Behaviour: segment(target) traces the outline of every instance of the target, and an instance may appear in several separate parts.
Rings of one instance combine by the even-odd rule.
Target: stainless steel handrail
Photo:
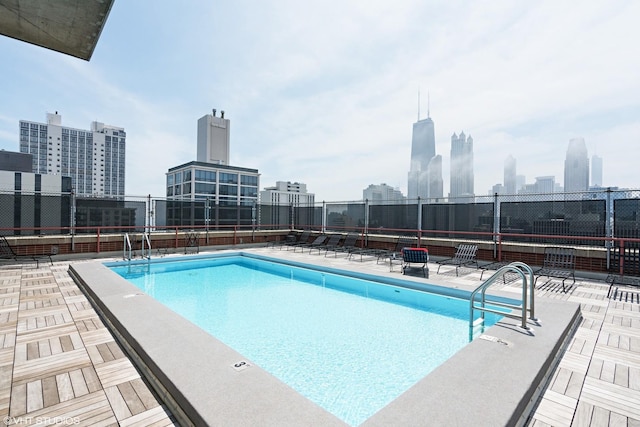
[[[535,316],[534,289],[534,277],[532,269],[526,264],[521,262],[514,262],[500,268],[490,277],[472,292],[470,298],[469,339],[473,340],[474,320],[474,311],[478,309],[481,313],[481,322],[484,323],[485,313],[490,312],[513,318],[521,319],[521,328],[527,330],[531,329],[527,325],[527,312],[529,312],[529,319],[536,321],[538,320]],[[522,298],[521,303],[517,305],[496,301],[491,303],[492,305],[521,311],[520,315],[513,313],[508,313],[486,307],[486,291],[497,279],[501,278],[508,273],[515,273],[519,275],[522,280]],[[476,296],[480,291],[480,306],[476,305]],[[526,279],[528,274],[529,280]]]
[[[123,259],[127,260],[131,260],[132,258],[132,247],[129,235],[130,234],[126,233],[124,234],[123,249]]]
[[[141,256],[145,258],[145,243],[146,241],[147,253],[146,258],[151,260],[151,249],[152,251],[149,235],[148,233],[144,233],[143,236],[142,241]]]

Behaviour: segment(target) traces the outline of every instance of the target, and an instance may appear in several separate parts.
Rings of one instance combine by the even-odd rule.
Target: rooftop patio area
[[[57,260],[52,267],[43,261],[37,269],[34,264],[0,266],[0,406],[0,415],[11,425],[28,425],[41,423],[46,419],[82,425],[173,425],[176,421],[145,381],[67,272],[70,263],[82,263],[82,260],[67,261]],[[613,300],[607,297],[608,284],[578,277],[576,284],[563,291],[559,280],[537,280],[536,303],[539,307],[552,300],[564,300],[580,304],[583,320],[546,387],[528,424],[534,426],[640,425],[640,305],[635,290],[618,292]],[[242,250],[265,255],[372,273],[401,275],[398,269],[390,274],[388,264],[377,264],[374,258],[353,262],[340,255],[335,258],[263,247],[242,248]],[[421,280],[438,285],[471,290],[479,284],[481,271],[464,267],[456,275],[453,267],[442,267],[438,275],[436,264],[430,264],[430,278]],[[521,288],[509,283],[495,285],[500,292],[517,296]]]

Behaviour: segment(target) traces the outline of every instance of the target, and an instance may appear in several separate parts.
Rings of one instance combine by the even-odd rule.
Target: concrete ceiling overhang
[[[114,1],[115,0],[0,0],[0,34],[86,60],[91,58]]]

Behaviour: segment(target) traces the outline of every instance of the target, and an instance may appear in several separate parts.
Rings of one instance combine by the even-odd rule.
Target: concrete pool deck
[[[65,417],[86,425],[94,425],[99,418],[105,424],[136,425],[150,425],[153,416],[166,425],[176,421],[148,388],[131,362],[121,351],[101,320],[66,272],[69,262],[56,262],[54,266],[10,266],[0,268],[1,369],[3,374],[0,383],[0,414],[15,424],[36,424],[36,417]],[[538,286],[537,308],[544,328],[548,321],[543,308],[557,306],[556,301],[568,301],[581,305],[583,320],[559,362],[529,423],[533,425],[640,425],[640,363],[639,304],[605,298],[608,288],[603,282],[580,280],[564,294],[553,282]],[[221,406],[203,397],[204,405],[215,407],[211,410],[229,422],[236,414],[250,412],[244,425],[265,424],[260,412],[278,407],[282,395],[290,396],[290,391],[253,367],[238,374],[229,364],[242,361],[237,353],[220,350],[214,344],[206,353],[220,358],[230,378],[259,377],[245,384],[254,387],[257,382],[266,385],[252,402],[230,400]],[[428,407],[420,388],[431,390],[439,384],[435,402],[442,404],[447,393],[453,392],[459,397],[468,384],[459,384],[446,391],[438,379],[430,375],[418,384],[415,393],[406,393],[364,424],[384,425],[393,419],[398,426],[424,423],[423,407]],[[262,248],[243,251],[345,269],[401,277],[398,272],[389,273],[387,266],[368,261],[363,262]],[[292,409],[289,413],[291,425],[309,420],[316,424],[342,425],[340,421],[304,400],[294,398]],[[433,273],[427,282],[445,286],[471,289],[479,284],[479,272],[465,269],[459,278],[447,269],[437,275]],[[110,290],[117,307],[140,302],[146,296],[135,296],[128,290]],[[457,400],[457,407],[448,408],[451,424],[462,423],[458,415],[469,411],[469,401]],[[207,339],[189,335],[173,341],[173,347],[184,348],[192,338],[199,349]],[[193,371],[192,365],[180,359],[176,371],[179,376]],[[501,293],[517,296],[517,288],[507,284],[498,286]],[[173,326],[172,322],[155,324],[155,329],[163,332]],[[485,394],[476,397],[489,405],[491,392],[485,388]],[[478,342],[483,347],[510,347],[494,342]],[[70,262],[81,270],[90,263]],[[220,390],[233,398],[233,392],[225,387]],[[56,389],[58,402],[54,403],[52,387]],[[505,340],[517,345],[519,337]],[[537,340],[543,336],[539,334],[526,340]],[[215,389],[216,385],[208,383],[206,387]]]

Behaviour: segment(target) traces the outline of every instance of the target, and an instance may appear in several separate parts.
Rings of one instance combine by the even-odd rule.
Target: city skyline
[[[0,112],[0,149],[19,152],[18,121],[40,120],[46,113],[61,112],[68,127],[83,129],[95,120],[127,129],[126,194],[163,196],[167,168],[196,159],[197,119],[213,108],[224,109],[234,128],[230,143],[230,164],[260,170],[260,182],[304,181],[317,200],[358,200],[368,184],[384,182],[407,193],[407,174],[417,91],[430,92],[430,114],[435,126],[435,152],[440,154],[445,195],[450,192],[450,135],[461,130],[474,136],[474,193],[481,195],[503,180],[503,161],[509,153],[518,161],[518,173],[531,182],[538,176],[553,176],[562,181],[566,143],[573,138],[584,137],[589,154],[597,154],[605,164],[602,186],[639,187],[632,174],[634,157],[628,155],[640,133],[640,59],[630,54],[640,33],[633,19],[640,14],[640,3],[619,1],[614,7],[589,0],[578,7],[557,2],[469,4],[403,1],[392,4],[370,2],[365,5],[340,3],[250,2],[239,4],[212,4],[194,1],[176,8],[168,2],[115,2],[90,63],[0,36],[0,56],[5,65],[1,84],[4,102]],[[171,31],[158,22],[171,23]]]

